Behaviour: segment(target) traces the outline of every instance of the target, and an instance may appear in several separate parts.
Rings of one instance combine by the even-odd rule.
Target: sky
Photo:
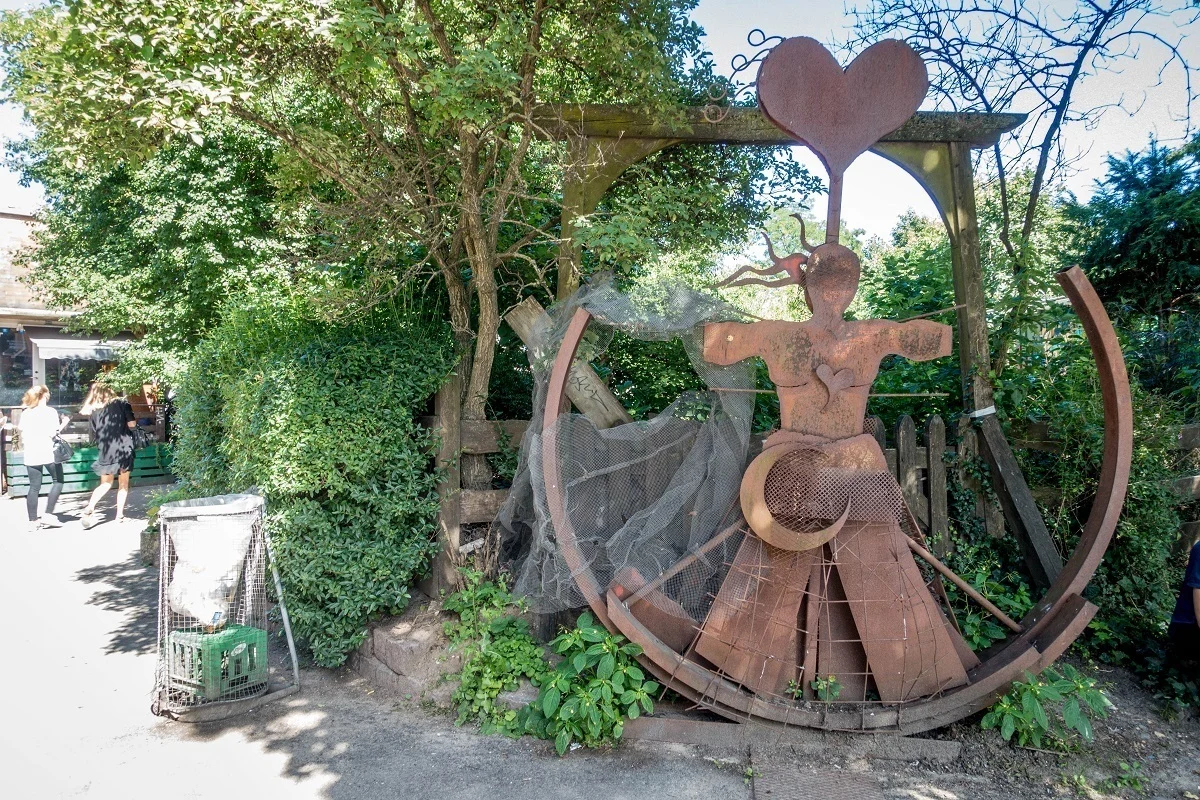
[[[1104,175],[1104,158],[1107,153],[1144,149],[1152,133],[1163,143],[1178,144],[1185,133],[1184,125],[1172,118],[1182,112],[1180,79],[1177,73],[1167,74],[1165,83],[1157,88],[1156,64],[1149,58],[1127,65],[1123,73],[1081,83],[1080,102],[1100,104],[1124,98],[1141,107],[1133,117],[1118,109],[1110,110],[1092,131],[1078,125],[1065,127],[1063,135],[1070,151],[1083,153],[1078,172],[1066,185],[1084,199],[1091,193],[1093,181]],[[840,0],[701,0],[692,18],[706,30],[706,44],[719,70],[728,73],[731,59],[737,54],[751,52],[745,38],[754,27],[771,34],[811,36],[827,44],[845,38],[851,21]],[[910,209],[927,216],[937,215],[931,200],[905,171],[879,157],[866,153],[847,172],[844,185],[843,218],[848,225],[866,230],[867,235],[887,236],[899,216]],[[16,175],[0,167],[0,210],[34,211],[43,199],[38,187],[21,187]],[[0,143],[21,137],[23,130],[20,111],[9,103],[0,105]],[[801,160],[816,174],[826,177],[819,161],[806,150],[800,147]],[[1200,64],[1200,35],[1193,35],[1185,46],[1195,63]],[[27,7],[34,4],[27,0],[0,0],[0,10]],[[819,198],[811,211],[821,219],[825,213],[824,202]]]
[[[1078,173],[1067,181],[1066,187],[1084,200],[1091,194],[1094,181],[1104,176],[1106,154],[1145,149],[1152,134],[1165,144],[1180,144],[1185,134],[1185,125],[1173,119],[1184,112],[1182,75],[1170,71],[1159,88],[1156,60],[1144,59],[1125,66],[1123,73],[1080,82],[1077,97],[1081,105],[1112,103],[1122,98],[1139,109],[1133,117],[1119,109],[1110,109],[1092,131],[1079,124],[1064,126],[1063,137],[1069,152],[1084,154],[1076,166]],[[739,53],[752,53],[745,40],[752,29],[759,28],[769,35],[810,36],[828,45],[846,38],[853,20],[839,0],[701,0],[692,18],[706,30],[706,44],[719,70],[728,73],[731,59]],[[904,170],[870,152],[858,158],[845,174],[842,218],[846,225],[864,229],[867,235],[887,237],[899,216],[911,209],[931,218],[937,214],[931,199]],[[1184,48],[1195,64],[1200,64],[1200,29],[1190,33]],[[827,177],[819,161],[802,147],[802,162],[823,179]],[[825,203],[819,198],[812,209],[817,218],[825,217]],[[1014,108],[1006,110],[1020,112],[1028,109]]]

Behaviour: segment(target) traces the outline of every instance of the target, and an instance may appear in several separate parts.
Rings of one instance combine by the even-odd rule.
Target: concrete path
[[[751,792],[738,766],[721,767],[683,752],[627,746],[606,754],[580,750],[560,760],[544,742],[481,736],[414,708],[397,707],[370,694],[370,687],[343,671],[303,670],[301,693],[233,720],[192,726],[156,718],[149,711],[155,664],[157,572],[141,566],[137,553],[147,490],[136,490],[128,521],[119,527],[111,521],[85,532],[76,520],[56,530],[29,532],[22,499],[0,498],[0,615],[0,796],[13,800],[76,797],[122,800],[194,798],[256,798],[260,800],[398,798],[484,798],[488,800],[706,798],[747,799]],[[87,496],[65,496],[58,511],[77,515]]]

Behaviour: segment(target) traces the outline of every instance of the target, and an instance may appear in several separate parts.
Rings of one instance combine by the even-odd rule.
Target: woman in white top
[[[28,519],[34,528],[56,527],[62,525],[53,514],[56,503],[64,485],[63,466],[55,462],[53,439],[69,424],[70,418],[62,416],[53,408],[49,406],[50,393],[45,385],[31,387],[22,399],[23,410],[18,424],[24,456],[24,462],[29,478],[29,489],[26,499]],[[44,470],[48,472],[52,481],[45,512],[39,521],[37,508]]]

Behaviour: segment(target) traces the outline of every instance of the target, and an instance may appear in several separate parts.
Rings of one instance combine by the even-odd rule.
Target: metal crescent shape
[[[1045,597],[1022,622],[1023,633],[1012,638],[968,674],[969,684],[936,696],[895,707],[880,707],[867,714],[860,709],[840,709],[835,702],[815,710],[756,696],[699,663],[671,649],[637,620],[618,596],[599,586],[579,547],[565,509],[555,431],[563,407],[570,366],[591,316],[585,309],[575,311],[552,367],[544,412],[542,452],[548,504],[557,541],[582,593],[597,618],[610,630],[622,633],[645,650],[638,660],[665,686],[733,721],[744,721],[749,717],[784,725],[911,734],[942,727],[989,706],[1027,671],[1037,673],[1059,658],[1090,622],[1097,609],[1080,595],[1096,570],[1113,535],[1127,489],[1132,451],[1132,405],[1127,373],[1115,331],[1092,285],[1077,267],[1056,276],[1083,324],[1099,372],[1105,415],[1104,455],[1097,495],[1075,551]]]
[[[831,525],[823,529],[805,532],[795,531],[779,523],[773,516],[767,506],[765,495],[766,478],[771,469],[782,456],[801,448],[784,444],[767,449],[752,461],[743,476],[740,488],[741,507],[750,528],[769,545],[784,550],[798,552],[821,546],[835,537],[847,520],[850,508],[849,497],[843,512]]]

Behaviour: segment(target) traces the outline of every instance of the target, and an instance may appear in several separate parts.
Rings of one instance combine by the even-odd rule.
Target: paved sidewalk
[[[297,798],[486,798],[492,800],[555,798],[723,798],[748,798],[750,793],[738,768],[722,769],[688,754],[624,747],[610,754],[578,751],[561,760],[542,742],[481,736],[416,709],[399,707],[370,694],[371,688],[345,671],[303,670],[301,693],[227,722],[191,725],[156,718],[149,712],[155,660],[157,572],[141,566],[137,554],[148,490],[134,490],[126,523],[112,523],[114,491],[105,500],[108,521],[87,532],[74,520],[55,530],[28,532],[23,499],[0,498],[0,550],[5,572],[0,584],[0,784],[4,798],[112,798],[116,800],[255,797],[270,800]],[[64,496],[59,512],[78,515],[87,495]]]

